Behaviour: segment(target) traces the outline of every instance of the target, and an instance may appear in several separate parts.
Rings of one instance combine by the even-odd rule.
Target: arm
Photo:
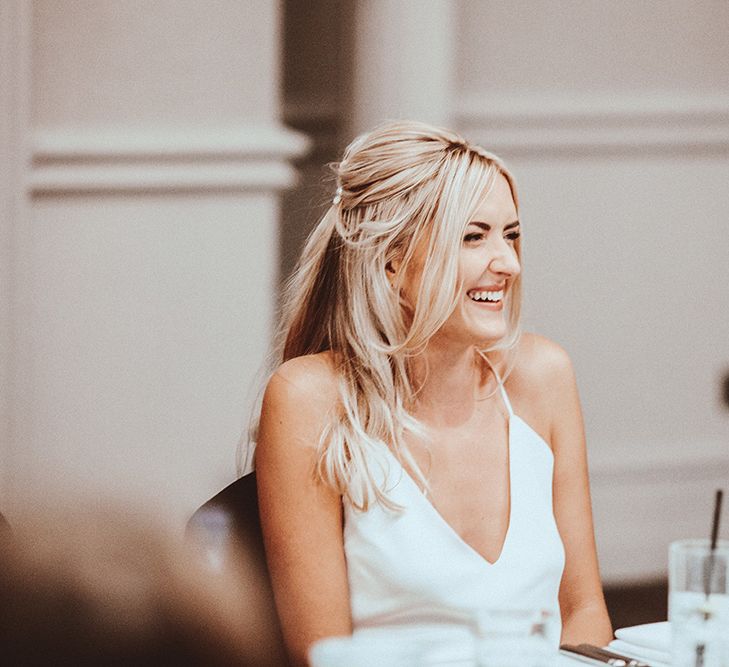
[[[550,343],[546,354],[550,387],[550,437],[555,457],[553,492],[555,518],[564,544],[566,560],[559,595],[563,627],[561,641],[565,643],[591,643],[602,647],[612,640],[613,634],[603,595],[596,552],[590,495],[583,419],[574,372],[568,355],[556,344]]]
[[[286,645],[294,665],[307,665],[307,651],[313,642],[324,637],[352,633],[346,565],[343,547],[342,508],[340,495],[315,479],[314,470],[319,436],[336,398],[335,384],[326,365],[321,359],[301,358],[285,363],[269,382],[264,396],[256,455],[256,465],[260,512],[266,552],[276,604]]]

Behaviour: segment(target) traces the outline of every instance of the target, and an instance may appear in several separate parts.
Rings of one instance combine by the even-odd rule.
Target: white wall
[[[0,4],[0,511],[7,511],[12,473],[12,454],[14,450],[14,434],[15,323],[13,318],[15,295],[15,256],[16,232],[26,215],[24,188],[26,156],[26,129],[29,92],[27,82],[29,31],[25,29],[28,25],[29,8],[25,0],[9,0]]]
[[[644,0],[638,3],[622,0],[607,3],[597,0],[558,2],[551,0],[459,0],[458,47],[459,51],[458,88],[463,93],[517,93],[526,96],[545,94],[574,94],[578,92],[613,100],[613,94],[634,93],[644,97],[660,91],[675,96],[726,92],[729,70],[727,57],[726,26],[729,19],[729,5],[713,0]]]
[[[459,18],[459,93],[455,111],[457,125],[469,136],[503,155],[517,176],[524,220],[526,324],[564,344],[574,358],[582,393],[589,441],[597,535],[605,579],[621,580],[664,575],[670,539],[708,534],[714,487],[729,485],[729,413],[719,400],[720,378],[729,366],[729,239],[725,212],[729,207],[729,44],[725,38],[729,5],[712,2],[597,2],[554,3],[547,0],[523,2],[462,2]]]
[[[33,35],[28,44],[30,107],[25,113],[32,161],[24,174],[27,220],[18,220],[15,235],[13,281],[14,370],[13,441],[2,448],[9,467],[8,514],[21,507],[43,509],[60,495],[114,496],[160,510],[179,526],[195,507],[235,476],[235,447],[248,419],[256,376],[268,348],[278,274],[277,231],[280,192],[296,181],[290,161],[307,147],[304,139],[279,125],[279,7],[277,2],[221,0],[212,5],[198,3],[80,0],[73,3],[29,2],[27,15],[14,18],[14,33]]]
[[[103,0],[74,0],[73,4],[38,0],[33,3],[33,116],[36,126],[129,125],[136,122],[166,127],[177,125],[201,128],[274,121],[278,113],[279,8],[277,1],[221,0],[201,6],[194,2],[129,0],[122,3]]]

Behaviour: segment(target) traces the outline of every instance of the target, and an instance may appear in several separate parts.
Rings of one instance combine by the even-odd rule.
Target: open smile
[[[497,289],[477,288],[468,291],[467,295],[471,301],[475,303],[480,307],[497,311],[503,309],[504,288]]]

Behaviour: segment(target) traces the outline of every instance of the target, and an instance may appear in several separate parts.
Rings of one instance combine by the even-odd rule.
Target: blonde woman
[[[294,662],[303,665],[312,642],[325,637],[380,630],[407,633],[409,627],[440,630],[466,627],[481,610],[515,607],[551,610],[561,619],[561,641],[604,645],[613,637],[601,589],[594,541],[581,410],[570,359],[558,345],[538,335],[519,333],[521,253],[518,201],[513,178],[499,158],[451,132],[415,122],[386,123],[352,141],[336,169],[337,187],[331,206],[310,237],[286,292],[280,340],[280,364],[266,386],[255,453],[260,511],[273,588],[287,646]]]

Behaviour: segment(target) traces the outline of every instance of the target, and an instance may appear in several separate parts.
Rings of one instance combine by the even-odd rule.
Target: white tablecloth
[[[430,629],[426,626],[406,626],[397,632],[393,631],[360,631],[352,638],[330,638],[319,643],[310,654],[312,664],[318,667],[342,667],[345,663],[354,667],[378,665],[385,667],[396,665],[424,664],[423,659],[412,657],[427,646],[425,664],[446,667],[473,667],[474,659],[472,637],[467,628],[458,626],[452,629],[447,641],[441,641],[436,628]],[[612,649],[616,652],[643,660],[653,667],[660,667],[661,663],[653,661],[640,652],[640,648],[668,649],[668,622],[660,624],[652,624],[619,630],[617,634],[620,639],[636,641],[635,651],[619,650],[617,646]],[[559,654],[555,656],[554,667],[576,667],[586,663],[568,655]]]

